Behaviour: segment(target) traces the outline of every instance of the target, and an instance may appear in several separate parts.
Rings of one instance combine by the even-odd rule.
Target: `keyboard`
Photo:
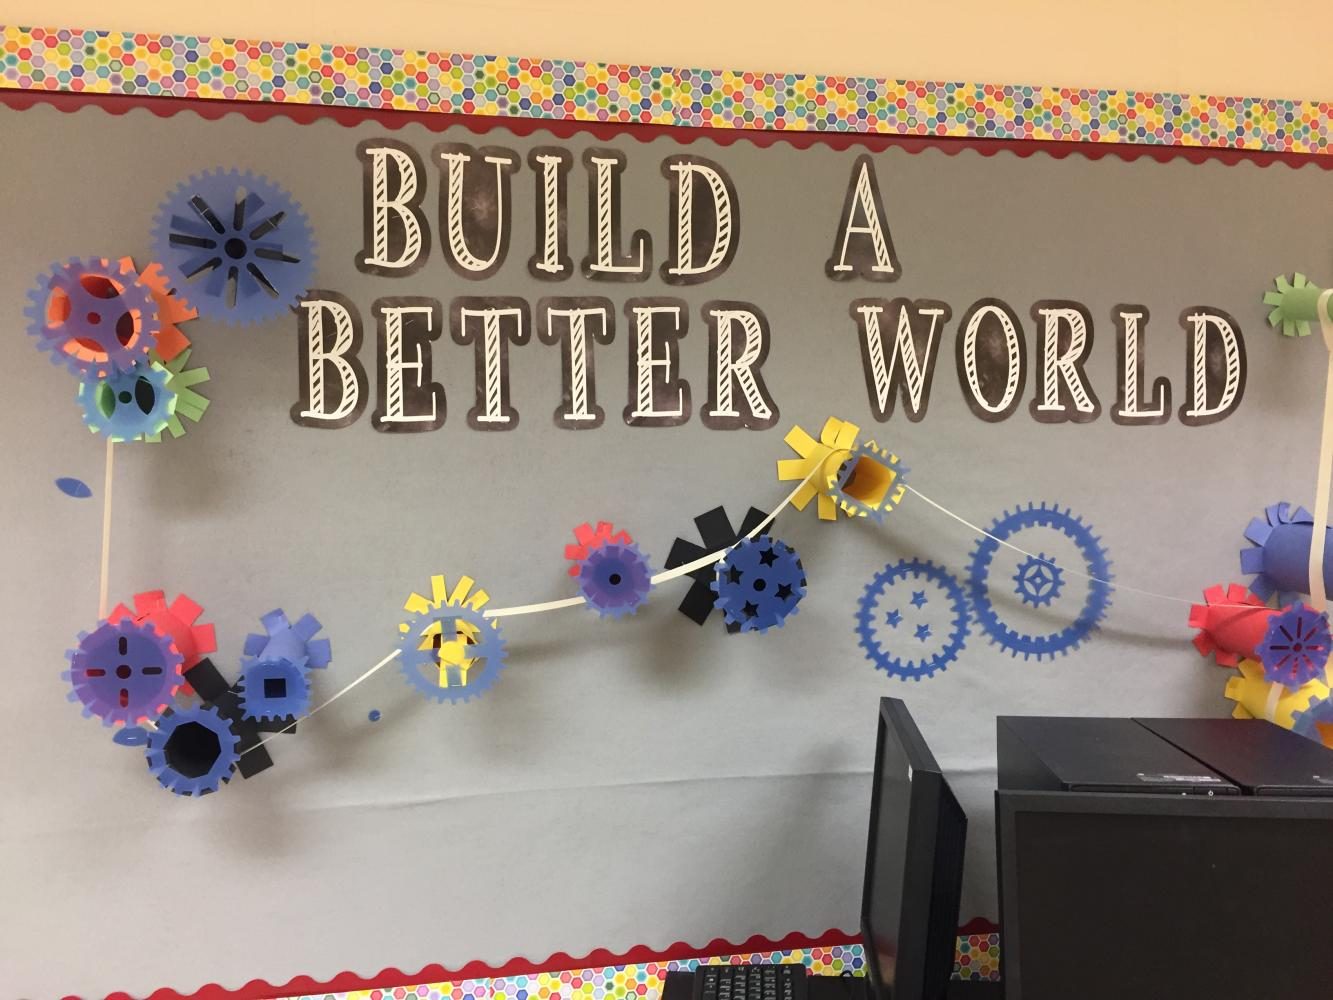
[[[694,971],[693,1000],[808,1000],[807,967],[802,964],[756,964],[752,965],[713,965],[701,966]]]

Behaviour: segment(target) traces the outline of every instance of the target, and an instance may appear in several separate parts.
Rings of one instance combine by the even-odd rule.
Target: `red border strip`
[[[737,130],[656,125],[607,123],[511,117],[486,117],[434,112],[418,112],[312,105],[0,89],[0,104],[19,111],[42,103],[70,113],[91,105],[118,116],[140,107],[163,119],[188,110],[207,120],[217,120],[231,113],[258,123],[281,117],[304,125],[329,118],[349,128],[369,121],[394,130],[415,123],[435,132],[461,127],[480,135],[501,128],[521,137],[543,131],[561,139],[587,133],[604,140],[625,134],[645,143],[666,136],[685,145],[704,139],[725,146],[744,141],[766,148],[782,141],[802,150],[817,145],[838,149],[861,148],[876,151],[900,147],[913,154],[933,147],[952,155],[969,148],[988,156],[1007,151],[1025,159],[1038,152],[1060,160],[1076,154],[1096,161],[1109,156],[1128,162],[1146,158],[1162,163],[1181,158],[1196,164],[1215,160],[1231,166],[1247,160],[1265,168],[1278,162],[1294,168],[1312,164],[1333,171],[1333,156],[1208,147],[1160,146],[1091,142],[921,137],[841,132]]]

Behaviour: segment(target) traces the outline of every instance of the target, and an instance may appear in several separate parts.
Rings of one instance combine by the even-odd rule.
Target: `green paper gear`
[[[1268,316],[1269,325],[1288,337],[1305,337],[1311,333],[1311,323],[1318,320],[1318,301],[1323,290],[1309,282],[1303,274],[1295,273],[1290,281],[1282,274],[1275,279],[1276,290],[1267,292],[1263,297],[1263,303],[1273,307]],[[1333,312],[1328,318],[1333,319]]]
[[[166,388],[176,394],[176,407],[165,428],[174,439],[183,436],[186,430],[182,416],[196,423],[201,419],[210,401],[192,388],[210,379],[206,368],[186,369],[192,350],[187,348],[169,362],[165,362],[153,352],[153,360],[164,365],[170,373]],[[161,433],[144,439],[150,441],[160,441]]]

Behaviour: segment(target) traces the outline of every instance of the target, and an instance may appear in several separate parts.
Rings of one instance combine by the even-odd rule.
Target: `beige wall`
[[[233,0],[210,4],[135,0],[0,0],[0,14],[8,24],[160,31],[280,40],[323,41],[507,55],[558,57],[696,67],[859,74],[904,78],[1188,91],[1192,93],[1333,100],[1333,0],[1122,0],[1116,3],[1086,0],[918,0],[914,3],[804,3],[793,0],[674,0],[656,3],[593,0]]]

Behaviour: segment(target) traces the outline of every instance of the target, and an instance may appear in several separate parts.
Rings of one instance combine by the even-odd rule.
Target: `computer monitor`
[[[862,932],[869,975],[878,1000],[943,1000],[949,988],[955,953],[967,824],[966,817],[902,700],[884,697],[881,701],[862,906]]]
[[[1218,797],[1001,790],[996,793],[1005,1000],[1123,1000],[1130,997],[1285,998],[1317,995],[1328,988],[1326,950],[1333,937],[1333,909],[1327,897],[1333,882],[1333,799]]]

